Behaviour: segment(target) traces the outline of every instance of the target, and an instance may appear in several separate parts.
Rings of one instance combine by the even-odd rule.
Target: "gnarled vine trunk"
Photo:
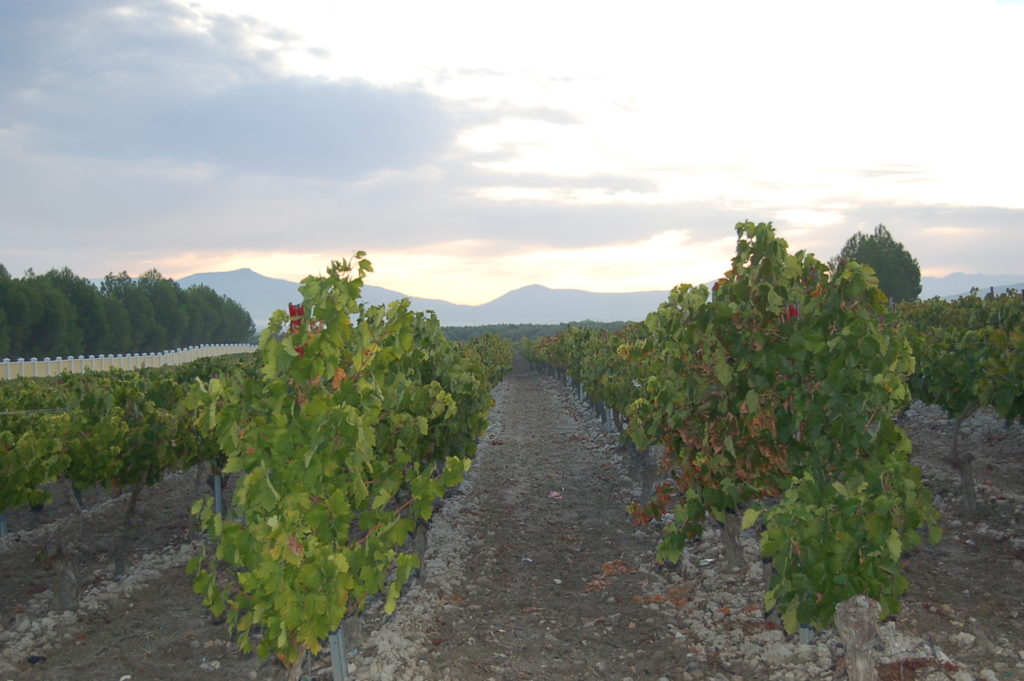
[[[60,485],[65,497],[66,502],[72,510],[72,519],[66,532],[58,538],[55,544],[47,549],[55,575],[53,590],[53,599],[55,610],[77,610],[80,596],[80,585],[77,573],[77,556],[83,528],[83,517],[81,503],[70,481],[62,477]]]
[[[963,511],[968,518],[973,518],[976,511],[976,498],[974,486],[973,461],[973,455],[962,451],[960,447],[960,432],[963,421],[974,413],[975,409],[971,409],[955,419],[952,440],[950,459],[952,466],[959,471],[961,484],[961,492],[963,504]]]
[[[728,565],[733,568],[742,568],[744,565],[744,558],[742,546],[740,539],[741,525],[741,517],[735,512],[726,512],[725,519],[722,530],[722,535],[725,557]]]
[[[123,522],[121,535],[116,549],[114,573],[118,578],[126,574],[128,552],[134,537],[134,526],[135,514],[138,498],[144,485],[142,482],[137,482],[132,485],[127,509]]]
[[[840,603],[836,606],[835,621],[837,631],[843,643],[849,681],[879,681],[872,653],[872,646],[877,635],[877,628],[881,607],[878,602],[864,595],[859,595]]]

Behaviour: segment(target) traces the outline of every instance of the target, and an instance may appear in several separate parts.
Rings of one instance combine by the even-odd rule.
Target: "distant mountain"
[[[194,274],[179,279],[178,284],[183,288],[202,284],[236,301],[248,311],[258,329],[266,326],[272,313],[280,308],[286,310],[288,303],[302,302],[298,289],[299,283],[277,278],[266,277],[248,268],[233,271]],[[405,297],[403,294],[379,287],[363,286],[363,299],[372,304],[384,304]]]
[[[444,326],[471,326],[497,324],[556,324],[574,321],[640,321],[667,299],[668,291],[655,291],[620,293],[598,293],[572,289],[553,289],[538,285],[526,286],[509,292],[490,302],[479,305],[460,305],[440,300],[411,297],[390,289],[367,285],[363,289],[363,299],[370,304],[385,304],[401,298],[410,297],[412,309],[419,311],[433,310]],[[182,288],[198,284],[205,284],[214,290],[235,300],[249,312],[258,329],[265,327],[270,316],[276,309],[287,309],[288,302],[299,302],[298,283],[265,276],[246,268],[232,271],[195,274],[181,278],[178,282]],[[955,273],[942,277],[922,277],[921,299],[966,295],[973,286],[985,293],[993,286],[998,293],[1010,288],[1024,291],[1024,275],[992,275]]]
[[[982,294],[987,293],[991,287],[995,287],[997,293],[1002,293],[1008,288],[1013,288],[1019,291],[1024,290],[1024,274],[997,275],[953,273],[943,277],[921,277],[922,291],[919,298],[925,300],[935,297],[946,298],[967,295],[972,288],[978,288]]]
[[[567,289],[552,289],[538,285],[531,285],[510,292],[486,304],[472,306],[455,304],[440,300],[410,297],[412,309],[419,311],[433,310],[444,326],[469,326],[510,323],[554,324],[573,321],[632,321],[641,320],[667,298],[668,291],[620,293],[598,293]],[[289,302],[299,302],[298,283],[267,277],[246,268],[233,271],[196,274],[181,278],[178,282],[182,288],[202,284],[236,301],[249,312],[258,329],[266,326],[270,316],[276,309],[286,309]],[[363,299],[370,304],[384,304],[407,296],[393,290],[367,285],[363,287]]]
[[[266,277],[247,268],[226,272],[198,273],[178,279],[179,286],[183,289],[196,285],[205,285],[220,294],[233,299],[249,312],[257,329],[266,327],[270,316],[276,309],[287,309],[288,302],[298,302],[297,284],[286,280]]]
[[[611,321],[637,321],[643,319],[668,298],[668,291],[657,291],[618,293],[597,293],[572,289],[552,289],[539,285],[530,285],[510,292],[488,303],[478,306],[459,306],[464,316],[450,326],[510,323],[556,324],[565,322],[588,320],[604,322]],[[439,311],[439,318],[445,323]]]

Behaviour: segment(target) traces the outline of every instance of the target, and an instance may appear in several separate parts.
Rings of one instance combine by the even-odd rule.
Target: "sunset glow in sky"
[[[527,284],[601,291],[667,290],[677,283],[713,280],[729,266],[738,220],[772,221],[794,249],[808,249],[827,261],[853,233],[884,223],[920,262],[924,274],[1024,272],[1024,89],[1019,86],[1024,53],[1024,3],[991,1],[827,2],[372,2],[245,0],[54,1],[3,3],[0,13],[0,260],[13,275],[65,266],[88,278],[155,267],[168,277],[249,267],[268,276],[297,280],[359,250],[366,250],[376,270],[368,282],[420,297],[479,304]]]

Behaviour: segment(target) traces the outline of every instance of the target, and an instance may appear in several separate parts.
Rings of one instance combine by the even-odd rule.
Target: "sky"
[[[362,249],[375,267],[367,282],[416,296],[476,305],[528,284],[599,291],[667,290],[677,284],[713,281],[729,267],[739,220],[771,221],[790,245],[829,260],[852,234],[884,224],[932,277],[955,272],[1024,273],[1024,39],[1024,2],[982,0],[873,1],[505,1],[171,0],[0,2],[0,261],[14,276],[68,266],[82,277],[155,269],[169,277],[242,268],[296,281]]]

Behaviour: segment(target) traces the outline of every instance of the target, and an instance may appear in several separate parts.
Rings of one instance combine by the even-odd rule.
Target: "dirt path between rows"
[[[443,502],[431,525],[422,580],[410,586],[393,617],[384,617],[379,601],[346,626],[350,677],[358,681],[658,680],[703,681],[846,679],[842,649],[830,631],[805,644],[767,622],[761,609],[761,570],[755,536],[743,537],[749,567],[736,572],[725,568],[715,527],[674,566],[659,566],[654,559],[658,527],[634,528],[624,508],[637,495],[642,465],[555,379],[518,370],[495,390],[496,405],[467,481]],[[182,571],[197,542],[186,510],[197,494],[206,492],[192,474],[178,474],[144,494],[139,544],[128,579],[113,580],[104,548],[118,517],[119,501],[97,501],[86,515],[85,542],[96,545],[80,614],[49,612],[51,574],[37,557],[47,544],[47,533],[60,532],[60,505],[55,503],[42,527],[0,540],[0,680],[279,679],[280,667],[237,652],[222,624],[212,623]],[[957,519],[955,504],[940,499],[948,538],[937,548],[908,557],[907,570],[912,583],[903,614],[883,624],[876,648],[882,681],[1024,680],[1023,561],[1014,553],[1024,546],[1024,489],[1020,489],[1020,429],[994,442],[979,426],[979,441],[1010,463],[981,502],[983,527]],[[925,408],[912,416],[908,427],[921,454],[941,456],[943,419]],[[949,470],[926,464],[926,479],[941,490],[956,488]],[[325,654],[305,667],[308,679],[331,679],[330,659]],[[29,521],[12,513],[12,530]],[[965,583],[974,585],[975,593],[959,596]]]
[[[399,630],[412,636],[424,679],[590,679],[653,678],[698,666],[695,657],[647,607],[647,599],[663,592],[639,565],[655,541],[651,531],[633,529],[625,509],[631,498],[630,484],[605,432],[585,426],[583,415],[563,387],[536,375],[515,374],[507,379],[493,414],[493,426],[481,443],[468,491],[448,502],[443,515],[433,526],[426,573],[426,588],[410,593],[410,607],[397,618]],[[392,669],[375,660],[356,669],[370,667],[370,678],[387,678]],[[395,676],[409,679],[408,671]],[[464,542],[451,541],[458,534]]]

